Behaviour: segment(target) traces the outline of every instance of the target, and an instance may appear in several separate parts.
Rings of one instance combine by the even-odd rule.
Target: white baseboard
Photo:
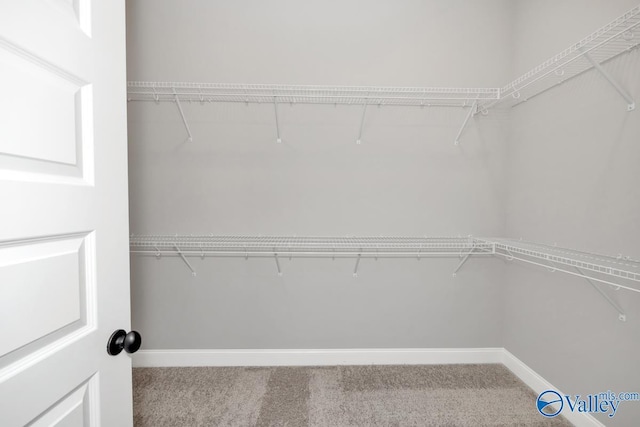
[[[233,366],[324,366],[347,365],[409,365],[432,364],[469,364],[502,363],[527,385],[537,393],[551,389],[563,393],[504,348],[445,348],[443,349],[310,349],[202,350],[142,350],[133,355],[133,367],[142,367]],[[605,427],[590,414],[563,411],[563,415],[577,427]]]
[[[297,349],[241,350],[142,350],[133,355],[133,367],[153,367],[218,366],[313,366],[348,365],[384,365],[494,363],[502,363],[503,355],[503,348],[455,348],[451,349]]]
[[[548,390],[554,390],[563,395],[565,394],[554,386],[506,349],[502,349],[503,357],[502,363],[521,380],[538,394]],[[562,415],[569,421],[577,427],[606,427],[591,415],[586,413],[580,413],[563,410]]]

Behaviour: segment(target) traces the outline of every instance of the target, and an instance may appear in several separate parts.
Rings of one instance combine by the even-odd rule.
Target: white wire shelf
[[[187,134],[186,141],[193,142],[193,136],[182,106],[183,102],[194,102],[202,104],[217,102],[256,103],[272,104],[274,107],[276,142],[281,143],[278,104],[287,103],[350,105],[360,105],[363,109],[356,143],[361,144],[367,106],[387,106],[456,107],[468,108],[468,112],[454,140],[457,145],[469,121],[479,113],[485,115],[495,106],[516,106],[562,83],[591,69],[595,68],[625,100],[629,111],[636,109],[634,99],[603,66],[609,60],[640,45],[640,4],[603,27],[501,88],[384,87],[372,86],[329,86],[174,82],[128,81],[128,101],[174,102],[177,106]]]
[[[502,238],[446,237],[328,237],[201,235],[133,235],[130,239],[130,249],[132,254],[157,256],[214,257],[314,257],[381,258],[390,257],[413,258],[440,256],[463,257],[469,255],[494,255],[510,260],[517,260],[582,277],[637,292],[640,290],[624,283],[640,282],[640,261],[621,256],[613,257],[553,246]]]
[[[193,102],[203,104],[217,102],[254,103],[271,104],[274,108],[276,142],[281,143],[278,105],[283,103],[294,104],[323,104],[360,106],[362,110],[358,136],[355,143],[361,143],[367,107],[372,106],[453,107],[465,108],[469,110],[463,124],[454,141],[457,145],[469,118],[479,112],[478,107],[479,103],[498,99],[500,95],[499,88],[442,88],[428,87],[422,88],[400,87],[322,86],[286,85],[205,83],[129,81],[128,86],[128,101],[167,102],[174,102],[177,106],[187,133],[187,141],[193,141],[193,136],[182,106],[184,102]],[[485,110],[480,111],[486,115]]]
[[[128,101],[175,102],[176,98],[184,102],[195,102],[286,103],[353,105],[436,106],[446,106],[469,107],[477,100],[496,100],[500,95],[500,90],[496,88],[447,88],[427,87],[423,88],[403,87],[325,86],[295,85],[205,83],[129,81],[128,86]]]
[[[516,106],[556,86],[593,68],[598,69],[613,86],[627,101],[629,110],[634,110],[635,104],[629,94],[621,87],[615,81],[601,65],[615,57],[636,48],[640,43],[640,5],[639,5],[539,65],[516,79],[501,89],[499,100],[480,101],[481,106],[488,109],[498,104],[506,106]]]
[[[293,257],[402,257],[455,256],[464,255],[472,250],[477,254],[493,254],[493,247],[491,243],[479,242],[472,238],[456,237],[308,237],[282,236],[216,236],[212,235],[180,236],[159,235],[155,236],[134,236],[130,238],[131,253],[152,255],[177,255],[177,248],[186,256],[230,256],[249,257],[272,256]]]
[[[479,239],[486,243],[495,245],[495,255],[510,260],[516,260],[544,267],[551,271],[558,271],[632,291],[640,292],[638,288],[630,286],[630,282],[640,283],[640,262],[621,255],[615,257],[536,243],[526,242],[510,239],[493,239],[487,240]]]
[[[585,279],[618,313],[619,320],[626,321],[626,315],[617,302],[594,282],[601,283],[635,292],[640,292],[640,261],[619,255],[614,257],[553,246],[502,238],[444,237],[328,237],[205,235],[131,235],[130,240],[130,254],[160,258],[164,256],[180,257],[195,277],[196,271],[187,258],[194,257],[245,257],[270,257],[274,259],[278,274],[282,274],[279,258],[356,258],[353,276],[357,276],[361,258],[403,258],[456,257],[460,259],[453,273],[454,277],[471,256],[492,256],[504,258],[508,261],[519,261],[546,268],[552,272],[562,272]]]
[[[493,245],[470,238],[454,237],[309,237],[283,236],[216,236],[212,235],[186,236],[175,236],[159,235],[155,236],[130,236],[130,249],[132,254],[160,257],[167,255],[180,257],[195,277],[196,272],[187,257],[246,257],[272,257],[275,262],[278,274],[282,275],[279,258],[298,258],[302,257],[315,258],[356,258],[353,275],[357,277],[360,260],[364,258],[395,258],[452,257],[459,256],[461,260],[454,272],[454,276],[471,255],[491,255],[494,251]]]
[[[600,66],[618,55],[631,51],[640,45],[640,4],[624,14],[514,80],[502,88],[391,87],[365,86],[340,86],[212,83],[128,81],[128,100],[133,101],[175,102],[176,98],[181,101],[192,102],[291,103],[365,105],[432,106],[472,107],[476,101],[482,112],[499,104],[506,106],[518,105],[562,83],[595,67],[602,71]],[[634,101],[625,93],[630,109],[634,107]],[[618,92],[624,92],[623,88],[612,82]]]

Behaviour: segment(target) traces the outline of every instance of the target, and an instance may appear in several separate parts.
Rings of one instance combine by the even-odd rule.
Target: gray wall
[[[194,143],[182,143],[186,136],[175,105],[130,102],[129,117],[131,232],[136,234],[171,233],[340,235],[503,235],[505,226],[504,157],[508,121],[498,113],[471,123],[457,148],[452,142],[467,112],[461,108],[369,108],[361,146],[355,144],[361,112],[360,107],[281,105],[282,144],[276,144],[272,105],[189,104],[184,107],[194,134]],[[128,79],[135,80],[308,84],[474,87],[503,85],[511,75],[512,1],[310,1],[167,1],[137,0],[128,2]],[[133,326],[144,332],[146,348],[325,348],[389,347],[493,347],[502,345],[502,264],[496,260],[470,260],[454,280],[451,274],[457,259],[390,260],[362,261],[358,279],[352,277],[354,261],[298,260],[283,263],[284,276],[278,278],[273,260],[195,259],[198,276],[193,279],[180,260],[132,257]]]
[[[640,260],[640,168],[640,109],[629,113],[624,100],[593,70],[512,110],[512,131],[509,139],[508,170],[507,235],[613,255],[620,253]],[[640,295],[621,290],[617,292],[603,286],[626,311],[628,319],[626,323],[619,322],[615,311],[582,279],[508,263],[505,280],[504,309],[504,346],[533,369],[566,393],[585,394],[603,391],[638,391],[640,387],[640,371],[637,367],[637,357],[640,352]],[[514,24],[515,44],[514,71],[520,74],[635,6],[637,1],[538,0],[517,2]],[[640,100],[640,52],[636,50],[613,61],[606,66],[635,97]],[[614,426],[635,426],[640,416],[640,403],[623,403],[614,419],[599,417],[604,424]]]

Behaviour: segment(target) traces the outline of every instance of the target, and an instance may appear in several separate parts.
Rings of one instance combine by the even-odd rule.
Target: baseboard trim
[[[521,380],[538,394],[550,389],[558,392],[562,395],[565,394],[545,379],[506,349],[502,349],[503,358],[502,363]],[[590,414],[573,412],[564,409],[561,414],[576,427],[606,427]]]
[[[231,350],[141,350],[133,356],[133,367],[163,367],[210,366],[317,366],[340,365],[396,365],[488,363],[503,363],[503,348],[446,348],[444,349],[283,349]]]

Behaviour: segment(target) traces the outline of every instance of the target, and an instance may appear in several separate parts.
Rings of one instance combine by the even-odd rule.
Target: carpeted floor
[[[372,426],[571,426],[563,417],[545,418],[537,412],[534,392],[502,365],[428,365],[424,366],[342,366],[320,367],[222,368],[209,367],[187,368],[134,368],[134,423],[136,427],[221,426],[325,427]]]

